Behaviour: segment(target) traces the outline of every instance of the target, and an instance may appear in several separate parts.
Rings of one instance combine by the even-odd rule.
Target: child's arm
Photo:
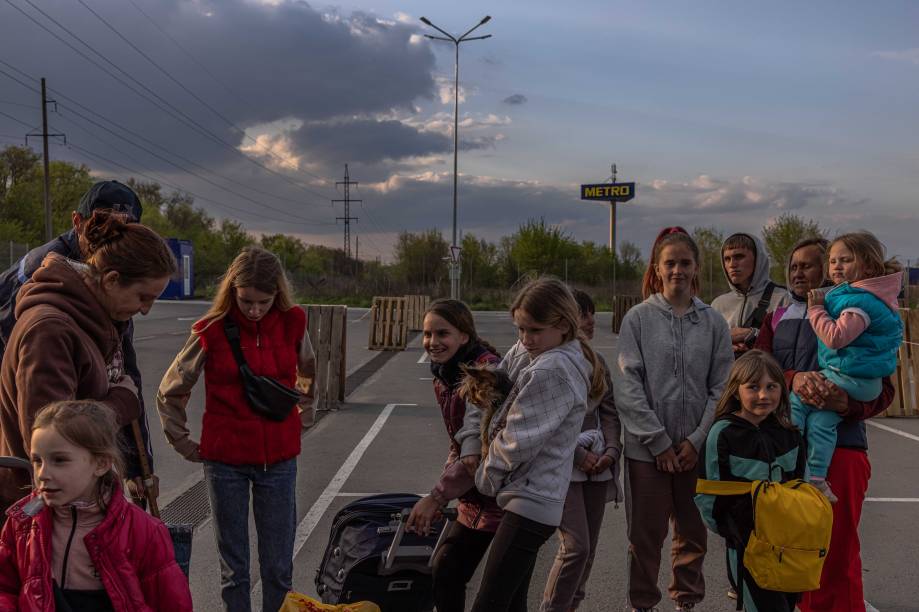
[[[832,349],[839,349],[848,345],[867,329],[870,320],[865,312],[859,309],[847,309],[842,312],[837,320],[833,319],[826,311],[823,305],[817,304],[808,308],[807,316],[815,333],[823,344]]]
[[[632,309],[624,316],[618,342],[619,349],[614,384],[615,400],[622,425],[632,434],[636,436],[655,458],[672,447],[673,443],[656,413],[649,404],[645,388],[644,362],[640,342],[640,319]]]
[[[576,396],[567,380],[556,370],[538,369],[526,374],[528,380],[523,381],[518,394],[508,409],[504,427],[491,444],[487,458],[476,474],[476,485],[480,492],[489,496],[495,496],[502,487],[507,474],[538,455],[544,444],[556,434],[559,427],[569,415],[577,400]],[[572,439],[571,444],[573,449],[576,441]]]
[[[605,372],[605,379],[607,387],[599,406],[599,427],[603,433],[605,445],[604,454],[609,455],[615,461],[620,457],[622,449],[621,432],[621,423],[615,402],[615,394],[610,370],[604,359],[598,355],[599,360]]]
[[[205,352],[197,335],[192,333],[164,376],[157,393],[156,402],[165,436],[174,449],[187,459],[198,461],[198,442],[191,439],[187,423],[187,402],[205,364]]]
[[[0,534],[0,612],[15,612],[19,610],[18,601],[19,593],[22,587],[16,560],[16,546],[14,529],[11,520],[7,518]]]
[[[145,602],[154,612],[192,612],[193,608],[188,580],[175,560],[173,545],[167,528],[161,521],[149,518],[156,523],[155,528],[151,530],[143,563],[137,570]]]

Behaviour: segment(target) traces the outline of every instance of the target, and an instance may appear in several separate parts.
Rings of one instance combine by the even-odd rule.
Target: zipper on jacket
[[[259,348],[260,346],[260,322],[256,322],[256,347]]]
[[[72,543],[75,535],[77,524],[77,509],[73,506],[71,507],[72,517],[72,526],[65,549],[64,557],[62,565],[61,584],[60,586],[61,590],[65,589],[67,574],[67,567]]]

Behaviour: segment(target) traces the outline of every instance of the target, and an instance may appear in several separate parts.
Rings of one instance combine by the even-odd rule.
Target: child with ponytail
[[[704,598],[703,562],[706,551],[706,529],[694,502],[697,457],[704,444],[733,359],[730,335],[725,318],[695,296],[699,263],[699,248],[683,228],[667,228],[657,236],[645,280],[645,301],[629,310],[623,318],[619,338],[619,353],[614,372],[615,401],[624,430],[625,481],[629,547],[629,599],[634,610],[652,610],[662,598],[658,583],[662,547],[671,521],[674,527],[670,596],[679,610],[690,610]]]
[[[538,551],[560,524],[568,488],[577,440],[590,398],[601,398],[606,388],[604,371],[592,349],[579,331],[579,308],[571,292],[560,280],[544,278],[531,282],[516,297],[510,311],[520,338],[503,359],[500,367],[508,376],[512,384],[511,392],[487,422],[482,422],[482,412],[472,405],[467,408],[463,429],[456,435],[464,462],[471,465],[483,454],[481,432],[486,432],[487,452],[476,470],[476,486],[482,494],[495,497],[504,514],[492,542],[479,591],[472,609],[476,612],[496,612],[526,609],[526,598]]]

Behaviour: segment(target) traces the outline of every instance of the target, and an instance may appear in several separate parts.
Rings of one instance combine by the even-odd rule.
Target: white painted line
[[[365,435],[355,447],[336,473],[297,527],[295,535],[293,558],[297,557],[311,534],[358,464],[364,453],[382,429],[395,407],[400,406],[416,406],[416,404],[387,404]],[[253,609],[260,610],[262,593],[262,586],[259,578],[252,589],[251,596]]]
[[[878,609],[865,600],[864,602],[865,604],[866,612],[880,612]]]
[[[177,317],[176,321],[196,321],[200,318],[198,317]]]
[[[865,422],[869,425],[887,432],[895,434],[911,440],[919,442],[919,436],[885,425],[877,423],[872,420],[866,420]]]
[[[919,498],[898,498],[876,497],[866,497],[865,500],[867,502],[883,502],[906,503],[919,503]]]
[[[421,356],[416,363],[421,364],[426,363],[429,358],[429,354],[425,351]]]
[[[136,342],[148,340],[155,338],[157,337],[155,336],[144,336],[140,337],[135,337],[132,342]]]
[[[361,321],[368,317],[371,313],[373,309],[368,309],[362,316],[349,322],[349,323],[353,323]]]
[[[420,377],[419,380],[422,381],[432,381],[435,379],[431,377]]]

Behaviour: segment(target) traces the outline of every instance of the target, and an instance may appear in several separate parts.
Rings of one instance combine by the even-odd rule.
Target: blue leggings
[[[805,434],[807,445],[807,466],[809,475],[813,477],[826,478],[837,440],[836,429],[842,418],[839,414],[831,410],[822,410],[803,402],[797,394],[791,392],[790,399],[793,423]],[[872,401],[880,395],[882,388],[881,379],[863,379],[851,377],[829,369],[819,371],[828,380],[846,392],[850,398],[860,401]]]

